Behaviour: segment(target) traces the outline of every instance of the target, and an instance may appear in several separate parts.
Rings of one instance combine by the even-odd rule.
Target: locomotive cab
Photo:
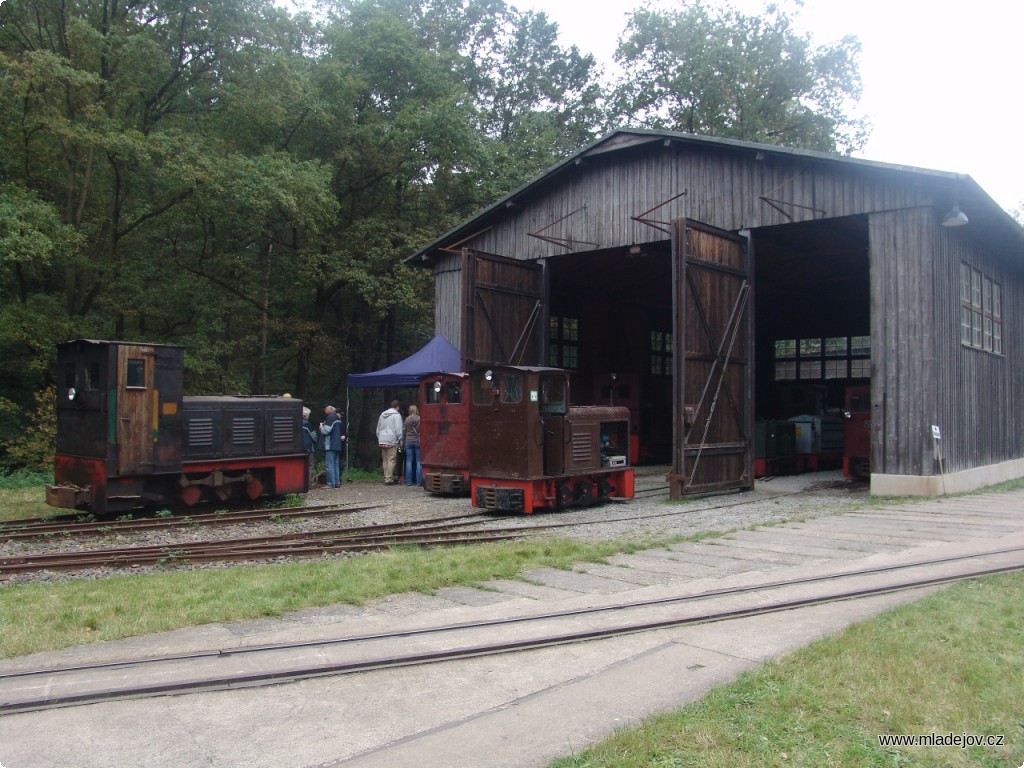
[[[568,372],[553,368],[504,366],[477,369],[470,374],[470,427],[469,462],[472,502],[478,507],[495,510],[532,512],[536,509],[584,505],[616,497],[633,497],[633,471],[628,465],[629,412],[625,407],[571,406]]]
[[[64,508],[88,506],[98,513],[129,508],[143,496],[146,475],[180,471],[182,463],[180,451],[183,349],[166,345],[87,340],[77,340],[58,345],[57,435],[55,461],[55,484],[47,487],[47,503]]]

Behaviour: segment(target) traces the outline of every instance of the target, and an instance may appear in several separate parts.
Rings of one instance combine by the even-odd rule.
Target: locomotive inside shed
[[[814,422],[795,422],[795,431],[834,434],[843,430],[847,389],[869,387],[871,366],[868,238],[866,216],[764,227],[745,233],[753,272],[751,353],[754,369],[752,403],[756,435],[749,435],[756,455],[755,474],[772,474],[842,466],[842,455],[829,452],[827,466],[817,458],[801,463],[787,459],[797,448],[794,432],[786,446],[774,436],[777,423],[813,416]],[[548,364],[571,369],[575,402],[629,406],[636,463],[667,463],[671,460],[673,397],[672,373],[673,285],[671,242],[665,239],[614,249],[554,256],[547,260],[550,287]],[[749,356],[734,348],[733,357]]]

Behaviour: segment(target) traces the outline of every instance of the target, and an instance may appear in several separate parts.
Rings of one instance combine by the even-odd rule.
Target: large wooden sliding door
[[[672,499],[691,494],[750,489],[753,485],[751,437],[753,426],[753,382],[752,273],[745,239],[692,221],[680,220],[673,223],[674,398],[674,444],[670,491]]]
[[[534,261],[525,261],[465,250],[462,261],[464,312],[461,350],[465,369],[484,364],[543,365],[545,360],[546,329],[544,325],[545,288],[543,267]]]

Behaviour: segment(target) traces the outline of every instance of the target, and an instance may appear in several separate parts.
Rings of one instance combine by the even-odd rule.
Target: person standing
[[[377,425],[376,434],[381,452],[384,483],[390,485],[395,483],[394,477],[398,447],[401,442],[404,427],[403,420],[399,411],[399,404],[398,400],[393,400],[388,408],[380,414]]]
[[[311,413],[310,408],[304,406],[302,409],[302,439],[303,447],[307,454],[307,481],[308,489],[313,489],[314,475],[316,436],[309,420]]]
[[[406,486],[422,485],[422,472],[420,458],[420,418],[417,405],[409,405],[408,414],[404,422],[405,469],[404,473]]]
[[[327,486],[331,488],[338,488],[341,484],[341,452],[347,439],[344,423],[341,416],[333,404],[329,404],[324,407],[325,418],[320,427],[321,432],[324,436],[324,443],[326,464]]]

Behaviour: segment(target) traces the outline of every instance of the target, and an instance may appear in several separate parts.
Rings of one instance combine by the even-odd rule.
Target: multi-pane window
[[[579,352],[579,320],[574,318],[551,316],[549,330],[549,364],[553,366],[571,369],[577,368],[579,364],[578,356]]]
[[[848,350],[848,337],[825,337],[824,342],[825,367],[824,374],[826,379],[844,379],[849,377]]]
[[[1001,301],[1001,286],[988,276],[964,263],[960,264],[960,326],[961,343],[966,346],[999,355],[1003,355]]]
[[[799,342],[799,353],[800,357],[798,366],[800,379],[820,379],[822,376],[822,364],[821,353],[822,347],[820,338],[814,338],[812,339],[801,339]]]
[[[651,373],[657,375],[672,375],[672,334],[659,331],[652,331],[650,335],[650,347]]]
[[[808,380],[870,378],[870,336],[842,337],[821,337],[775,340],[775,380]]]
[[[850,338],[850,378],[870,378],[871,374],[871,362],[870,355],[871,351],[870,336],[854,336]]]
[[[797,377],[797,340],[793,339],[775,340],[775,380],[795,380]]]

